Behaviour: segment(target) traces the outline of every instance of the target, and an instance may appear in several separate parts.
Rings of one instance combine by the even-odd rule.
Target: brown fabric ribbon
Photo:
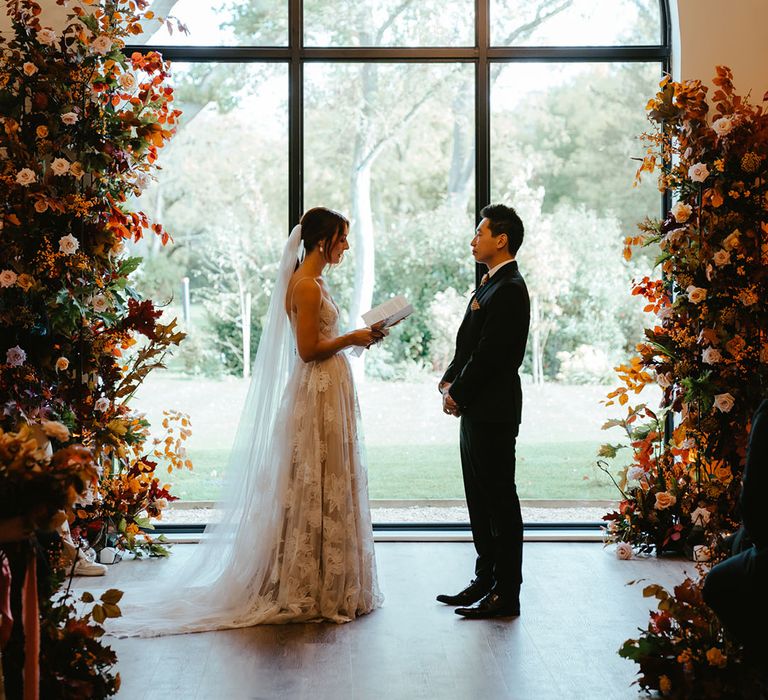
[[[11,573],[9,561],[5,553],[0,550],[0,651],[5,647],[10,637],[13,626],[13,619],[11,609]]]
[[[22,615],[25,645],[24,688],[24,700],[39,700],[39,674],[40,632],[39,607],[37,585],[36,556],[33,548],[29,556],[22,593]]]

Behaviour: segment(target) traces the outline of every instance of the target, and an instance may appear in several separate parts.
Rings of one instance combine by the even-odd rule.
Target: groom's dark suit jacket
[[[474,421],[521,423],[522,391],[518,371],[524,357],[530,320],[530,303],[527,288],[514,260],[500,268],[473,296],[457,335],[455,355],[441,380],[452,383],[449,393],[460,408],[463,416]]]

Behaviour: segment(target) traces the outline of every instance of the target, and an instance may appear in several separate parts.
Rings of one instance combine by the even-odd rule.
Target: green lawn
[[[389,445],[368,447],[370,497],[374,499],[441,499],[464,498],[458,449],[457,445]],[[517,482],[519,497],[529,499],[608,499],[617,497],[617,492],[608,478],[595,467],[595,442],[577,442],[533,444],[521,444],[518,448]],[[226,459],[226,450],[193,450],[190,454],[195,466],[193,472],[174,475],[175,492],[185,500],[214,500],[222,483],[222,464]]]
[[[362,381],[358,386],[369,467],[370,494],[373,499],[443,499],[463,497],[458,444],[459,422],[441,412],[436,376],[407,382]],[[525,385],[524,413],[518,441],[517,482],[520,496],[527,499],[614,499],[619,494],[608,478],[595,467],[595,455],[601,442],[621,442],[622,435],[599,429],[606,420],[622,412],[600,404],[610,387],[548,384],[541,386]],[[161,425],[163,409],[173,408],[188,412],[192,422],[192,436],[187,447],[195,470],[166,476],[175,485],[174,492],[185,500],[214,500],[221,486],[223,470],[249,382],[235,378],[210,379],[185,377],[159,372],[150,376],[140,390],[134,407],[146,412],[154,427]]]

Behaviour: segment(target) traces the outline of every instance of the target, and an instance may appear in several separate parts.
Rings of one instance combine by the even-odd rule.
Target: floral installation
[[[131,276],[142,261],[127,251],[147,233],[169,244],[170,234],[130,204],[153,179],[159,153],[174,133],[181,113],[173,107],[173,91],[168,84],[170,67],[157,52],[125,54],[124,47],[142,31],[142,21],[157,21],[147,0],[55,0],[69,11],[63,27],[45,26],[44,4],[33,0],[6,0],[4,7],[12,30],[0,38],[0,397],[0,440],[10,446],[0,469],[0,500],[21,494],[15,506],[37,525],[56,525],[49,513],[73,507],[73,498],[106,502],[97,516],[108,522],[115,513],[124,513],[125,532],[117,521],[115,535],[134,548],[139,519],[159,517],[164,502],[174,499],[154,472],[159,465],[190,468],[172,436],[167,452],[151,442],[148,422],[133,413],[128,403],[150,371],[163,366],[165,355],[184,338],[174,321],[160,322],[161,310],[131,287]],[[107,592],[97,604],[87,594],[78,601],[58,591],[64,578],[56,550],[45,557],[55,576],[50,591],[40,585],[41,650],[40,685],[45,697],[108,697],[118,691],[119,679],[112,671],[115,655],[100,642],[103,618],[118,615],[119,592]],[[37,506],[30,485],[40,486]],[[160,545],[149,553],[166,553]]]
[[[145,418],[138,415],[122,418],[123,444],[119,449],[123,454],[115,471],[99,482],[98,493],[80,501],[75,508],[75,520],[72,526],[73,535],[82,537],[97,549],[108,544],[138,555],[165,556],[169,553],[164,537],[153,538],[145,531],[153,529],[152,521],[162,519],[162,513],[169,503],[179,499],[170,493],[170,485],[162,483],[157,475],[158,467],[164,465],[168,473],[181,469],[192,469],[192,462],[186,456],[185,442],[191,434],[188,415],[175,411],[165,411],[162,425],[166,431],[166,437],[150,439],[149,424]]]
[[[15,432],[6,432],[0,426],[0,511],[4,518],[23,516],[37,529],[47,530],[62,523],[78,499],[93,485],[98,483],[98,471],[92,452],[80,445],[71,444],[52,452],[48,447],[48,437],[53,435],[55,439],[69,439],[69,430],[59,422],[45,421],[39,426],[31,426],[24,424]]]
[[[53,544],[44,554],[51,573],[38,586],[38,615],[40,622],[39,688],[41,697],[73,698],[103,698],[113,696],[119,687],[119,675],[113,672],[116,659],[113,650],[99,641],[105,630],[100,625],[106,618],[120,616],[116,605],[123,593],[112,589],[103,594],[98,604],[90,593],[83,593],[78,604],[68,592],[59,592],[69,567],[62,558],[60,544]],[[76,502],[98,482],[98,469],[92,451],[80,445],[69,444],[54,451],[51,443],[69,441],[69,431],[63,424],[44,420],[40,425],[22,424],[17,431],[0,431],[0,512],[4,518],[24,517],[37,533],[51,530],[72,517]],[[42,546],[36,533],[24,544],[33,573],[38,571],[34,561]],[[90,610],[83,610],[84,605],[91,605]],[[31,632],[25,629],[25,640]]]
[[[129,210],[129,198],[139,195],[152,177],[159,151],[174,133],[180,112],[172,108],[173,93],[167,82],[169,67],[156,52],[123,54],[125,43],[142,30],[139,20],[154,20],[145,0],[56,2],[71,9],[66,26],[58,32],[42,24],[42,6],[32,0],[8,1],[6,12],[12,22],[13,37],[0,42],[0,100],[3,128],[0,133],[0,190],[3,194],[0,287],[0,390],[4,399],[0,422],[7,427],[44,420],[59,420],[71,430],[78,441],[92,450],[102,470],[105,485],[133,468],[135,440],[147,433],[131,433],[126,426],[134,420],[127,403],[150,371],[163,365],[165,354],[184,339],[175,322],[160,323],[161,311],[131,288],[130,277],[142,261],[125,250],[148,231],[168,243],[171,236],[142,213]]]
[[[640,638],[627,640],[619,651],[620,655],[640,665],[639,678],[634,682],[645,691],[658,691],[663,697],[681,700],[692,698],[741,698],[745,700],[764,697],[766,691],[760,668],[745,661],[742,647],[725,634],[715,614],[705,603],[702,597],[703,576],[697,580],[687,577],[670,592],[658,585],[647,585],[642,595],[658,599],[657,610],[651,612],[647,628],[640,631]]]
[[[632,458],[617,483],[623,496],[618,508],[606,516],[608,541],[628,543],[640,551],[679,550],[702,544],[738,527],[737,504],[751,417],[768,387],[768,307],[760,302],[768,291],[768,119],[763,106],[754,106],[735,93],[730,69],[718,66],[711,106],[707,101],[708,88],[699,81],[674,82],[667,76],[646,108],[654,131],[642,135],[649,147],[636,176],[659,171],[658,188],[673,194],[675,203],[662,221],[647,220],[640,225],[641,234],[626,239],[625,257],[629,259],[637,245],[654,249],[661,279],[645,278],[635,283],[631,293],[642,297],[656,321],[637,348],[637,355],[616,370],[622,385],[608,395],[607,405],[626,406],[626,417],[606,423],[605,428],[620,426],[625,432],[626,442],[601,446],[600,458],[611,459],[628,448]],[[650,385],[658,385],[664,394],[659,408],[629,402]]]
[[[100,641],[106,630],[101,626],[106,618],[119,617],[121,613],[117,604],[122,596],[122,591],[110,589],[102,593],[97,603],[91,593],[83,592],[78,599],[68,592],[60,596],[44,600],[41,607],[42,618],[41,631],[40,662],[42,671],[40,681],[40,696],[44,698],[60,698],[64,700],[80,700],[84,698],[105,698],[114,696],[120,688],[120,675],[113,670],[118,660],[115,652]],[[56,587],[61,586],[60,577],[52,584]]]

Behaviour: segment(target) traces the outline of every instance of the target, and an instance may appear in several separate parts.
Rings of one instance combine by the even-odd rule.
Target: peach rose
[[[676,502],[676,497],[668,492],[660,492],[656,494],[655,501],[655,509],[659,510],[663,510],[672,507]]]

